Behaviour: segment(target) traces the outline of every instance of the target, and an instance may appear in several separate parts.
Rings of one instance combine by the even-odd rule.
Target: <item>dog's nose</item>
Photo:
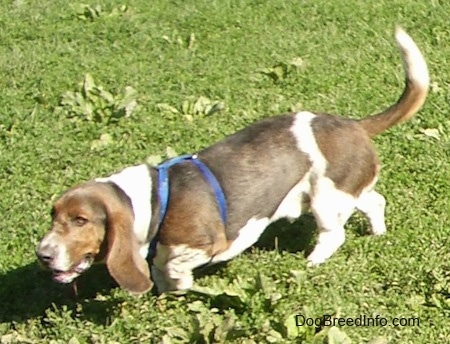
[[[54,250],[53,250],[49,247],[45,246],[47,247],[39,248],[36,253],[36,254],[41,263],[42,263],[47,266],[49,266],[53,260],[54,258]]]

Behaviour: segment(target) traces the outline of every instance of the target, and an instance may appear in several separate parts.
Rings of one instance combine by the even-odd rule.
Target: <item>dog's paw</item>
[[[372,235],[377,235],[377,236],[386,234],[386,227],[384,224],[379,226],[370,228],[369,233]]]
[[[311,261],[307,261],[306,267],[308,268],[312,268],[318,265],[320,264],[315,264],[315,263]]]
[[[323,263],[327,260],[327,257],[324,257],[320,255],[316,254],[315,255],[313,251],[307,258],[307,268],[311,268],[319,265]]]

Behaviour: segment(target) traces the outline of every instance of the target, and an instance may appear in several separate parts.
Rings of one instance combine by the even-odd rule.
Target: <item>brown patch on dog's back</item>
[[[346,192],[355,196],[359,195],[363,189],[372,183],[379,171],[379,160],[369,136],[359,125],[356,121],[326,114],[321,114],[312,120],[312,127],[318,146],[328,163],[325,176],[333,180],[339,190]]]

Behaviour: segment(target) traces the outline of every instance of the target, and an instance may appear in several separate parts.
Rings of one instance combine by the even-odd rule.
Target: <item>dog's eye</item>
[[[81,216],[78,216],[74,218],[73,221],[75,224],[75,225],[80,227],[85,225],[88,221],[89,220]]]

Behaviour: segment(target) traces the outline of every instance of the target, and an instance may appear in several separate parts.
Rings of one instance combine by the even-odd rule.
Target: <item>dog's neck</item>
[[[134,224],[133,229],[140,247],[144,246],[148,247],[149,239],[150,225],[152,221],[153,209],[155,206],[152,201],[153,191],[153,186],[151,172],[152,168],[145,164],[138,165],[129,167],[117,173],[105,178],[99,178],[95,180],[98,182],[111,182],[118,186],[130,199],[134,215]]]

